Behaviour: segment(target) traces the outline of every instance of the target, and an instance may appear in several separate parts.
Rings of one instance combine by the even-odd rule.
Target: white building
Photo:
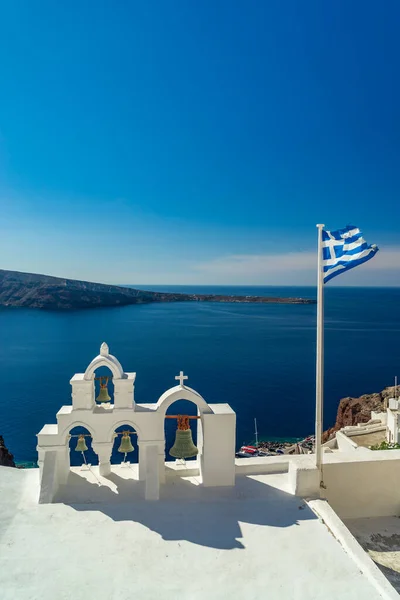
[[[387,415],[387,441],[390,443],[400,443],[400,435],[399,402],[399,398],[391,398],[388,400]]]

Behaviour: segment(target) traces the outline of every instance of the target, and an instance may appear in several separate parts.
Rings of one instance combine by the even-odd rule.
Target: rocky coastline
[[[323,442],[329,441],[330,439],[334,438],[337,431],[346,426],[352,426],[368,422],[371,417],[371,411],[382,412],[386,410],[388,399],[394,397],[395,391],[394,386],[390,386],[377,393],[365,394],[359,397],[346,397],[341,399],[338,406],[336,421],[334,425],[323,433]]]
[[[317,302],[311,299],[282,297],[247,296],[201,294],[167,293],[140,290],[128,287],[102,284],[43,275],[4,270],[0,270],[0,307],[19,307],[49,310],[78,310],[86,308],[121,306],[136,304],[167,302],[206,302],[229,303],[246,303],[313,304]]]
[[[274,441],[264,441],[259,443],[259,450],[269,453],[276,454],[276,453],[291,454],[307,453],[312,452],[314,444],[314,436],[309,436],[303,439],[299,439],[297,442],[289,441],[278,442]]]
[[[13,455],[10,453],[5,444],[3,436],[0,435],[0,466],[12,467],[16,467],[16,464],[15,464]]]
[[[327,430],[323,432],[322,442],[324,443],[334,438],[337,431],[346,426],[354,426],[359,424],[366,423],[371,419],[371,411],[378,412],[382,412],[386,411],[389,398],[394,397],[396,391],[394,386],[389,386],[380,392],[362,395],[359,397],[344,397],[339,402],[335,424]],[[280,454],[288,454],[309,453],[313,451],[315,436],[311,435],[294,443],[291,441],[263,441],[259,443],[258,450],[263,454],[269,455]]]

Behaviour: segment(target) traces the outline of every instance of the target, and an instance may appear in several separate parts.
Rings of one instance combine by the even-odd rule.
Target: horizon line
[[[243,284],[234,283],[230,284],[215,284],[211,283],[207,284],[187,283],[183,284],[173,283],[167,283],[159,284],[161,283],[141,284],[142,283],[128,284],[107,284],[105,285],[128,286],[153,286],[151,285],[162,286],[193,287],[243,287],[250,288],[271,287],[312,288],[316,288],[317,284],[314,285],[306,284]],[[400,284],[398,285],[331,285],[330,288],[342,289],[347,288],[384,288],[395,289],[400,288]]]

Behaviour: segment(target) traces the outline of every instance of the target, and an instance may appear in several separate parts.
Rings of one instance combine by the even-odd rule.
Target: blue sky
[[[400,4],[395,0],[376,1],[264,0],[151,0],[144,2],[85,0],[81,2],[12,0],[0,7],[0,215],[1,267],[112,283],[303,284],[315,284],[316,222],[335,230],[350,223],[361,227],[368,242],[379,244],[381,251],[370,263],[335,279],[335,285],[400,285],[400,120],[399,116]]]

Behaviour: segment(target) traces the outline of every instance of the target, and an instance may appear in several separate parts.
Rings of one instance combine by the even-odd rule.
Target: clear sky
[[[0,239],[1,267],[112,283],[151,284],[163,283],[246,284],[315,284],[316,222],[335,230],[349,224],[361,227],[368,242],[378,244],[382,250],[371,262],[336,279],[338,285],[400,285],[400,3],[396,0],[284,0],[123,0],[117,1],[14,0],[0,4]]]

